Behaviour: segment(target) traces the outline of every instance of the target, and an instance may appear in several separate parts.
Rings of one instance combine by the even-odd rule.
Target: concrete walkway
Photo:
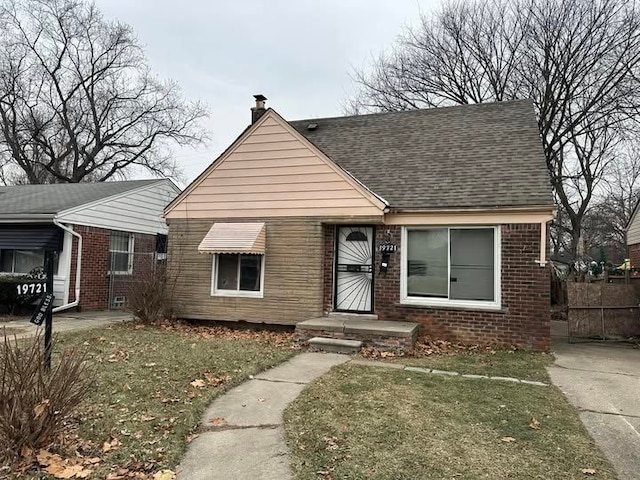
[[[292,478],[283,426],[283,411],[300,393],[305,386],[335,366],[349,361],[351,357],[345,355],[321,353],[302,353],[288,361],[247,381],[215,400],[202,417],[199,436],[190,443],[186,454],[177,470],[177,480],[213,480],[217,479],[234,480],[286,480]]]
[[[553,347],[557,362],[548,369],[552,382],[560,388],[571,403],[578,409],[581,420],[597,444],[613,465],[620,479],[640,479],[640,350],[622,344],[596,344],[592,343],[568,344],[566,340],[555,339]]]
[[[53,333],[72,331],[104,326],[133,320],[132,314],[126,312],[116,311],[105,311],[103,312],[65,312],[55,313],[53,317]],[[0,339],[3,338],[5,333],[10,338],[23,338],[35,335],[38,328],[37,326],[29,322],[29,318],[23,317],[15,320],[0,322]]]

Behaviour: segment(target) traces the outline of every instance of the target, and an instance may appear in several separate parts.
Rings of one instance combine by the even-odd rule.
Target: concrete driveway
[[[100,327],[133,320],[133,315],[127,312],[115,311],[105,311],[101,312],[62,312],[54,314],[53,319],[53,334],[57,333],[91,328]],[[0,321],[0,341],[6,332],[8,338],[22,338],[31,336],[35,334],[38,328],[29,322],[28,318],[24,317],[9,321]]]
[[[578,409],[580,417],[590,434],[616,470],[620,479],[640,479],[640,349],[624,344],[602,344],[592,343],[568,344],[565,339],[555,339],[553,347],[556,358],[555,364],[548,369],[552,382],[560,388],[570,402]]]

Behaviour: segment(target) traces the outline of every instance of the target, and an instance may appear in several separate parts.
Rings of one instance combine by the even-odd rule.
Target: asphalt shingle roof
[[[289,123],[339,165],[398,210],[419,209],[546,206],[553,206],[551,187],[532,102],[527,99],[507,102],[468,105],[398,112],[293,121]],[[311,130],[307,127],[315,123],[316,128]]]
[[[141,180],[93,183],[63,184],[29,185],[24,185],[0,187],[0,215],[21,215],[44,214],[55,214],[68,209],[132,190],[159,181],[157,178],[149,180]]]

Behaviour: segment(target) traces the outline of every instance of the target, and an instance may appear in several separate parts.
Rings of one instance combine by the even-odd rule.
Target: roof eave
[[[466,207],[442,207],[420,208],[415,208],[389,207],[389,213],[400,214],[409,214],[448,213],[468,213],[488,211],[493,212],[538,212],[542,211],[554,213],[555,215],[556,207],[553,205],[533,205],[529,206],[516,206]]]
[[[49,213],[51,214],[0,214],[0,223],[52,223],[57,214]]]

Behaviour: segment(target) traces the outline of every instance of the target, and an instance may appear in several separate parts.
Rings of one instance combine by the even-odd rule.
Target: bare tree
[[[584,229],[587,233],[588,246],[592,248],[603,245],[618,254],[616,260],[626,254],[626,227],[640,198],[640,151],[637,145],[628,146],[625,151],[619,152],[603,187],[603,193],[587,214]]]
[[[350,104],[350,110],[386,111],[525,98],[532,98],[537,108],[539,125],[552,185],[562,220],[556,224],[555,236],[569,234],[568,253],[575,255],[582,232],[582,223],[601,182],[607,175],[614,156],[610,152],[624,140],[624,133],[636,128],[636,117],[640,104],[640,14],[633,0],[479,0],[450,2],[432,16],[423,16],[420,24],[400,37],[391,54],[379,56],[371,71],[355,72],[355,79],[361,87],[360,93]],[[553,244],[560,245],[564,242],[557,238]]]
[[[200,143],[207,136],[199,123],[207,113],[202,104],[185,102],[176,83],[156,79],[148,68],[143,51],[129,26],[105,20],[94,4],[81,0],[1,0],[0,5],[0,27],[3,33],[0,43],[0,160],[5,177],[29,183],[99,181],[126,176],[131,167],[140,167],[159,175],[173,175],[177,168],[170,151],[171,144],[186,145]]]

